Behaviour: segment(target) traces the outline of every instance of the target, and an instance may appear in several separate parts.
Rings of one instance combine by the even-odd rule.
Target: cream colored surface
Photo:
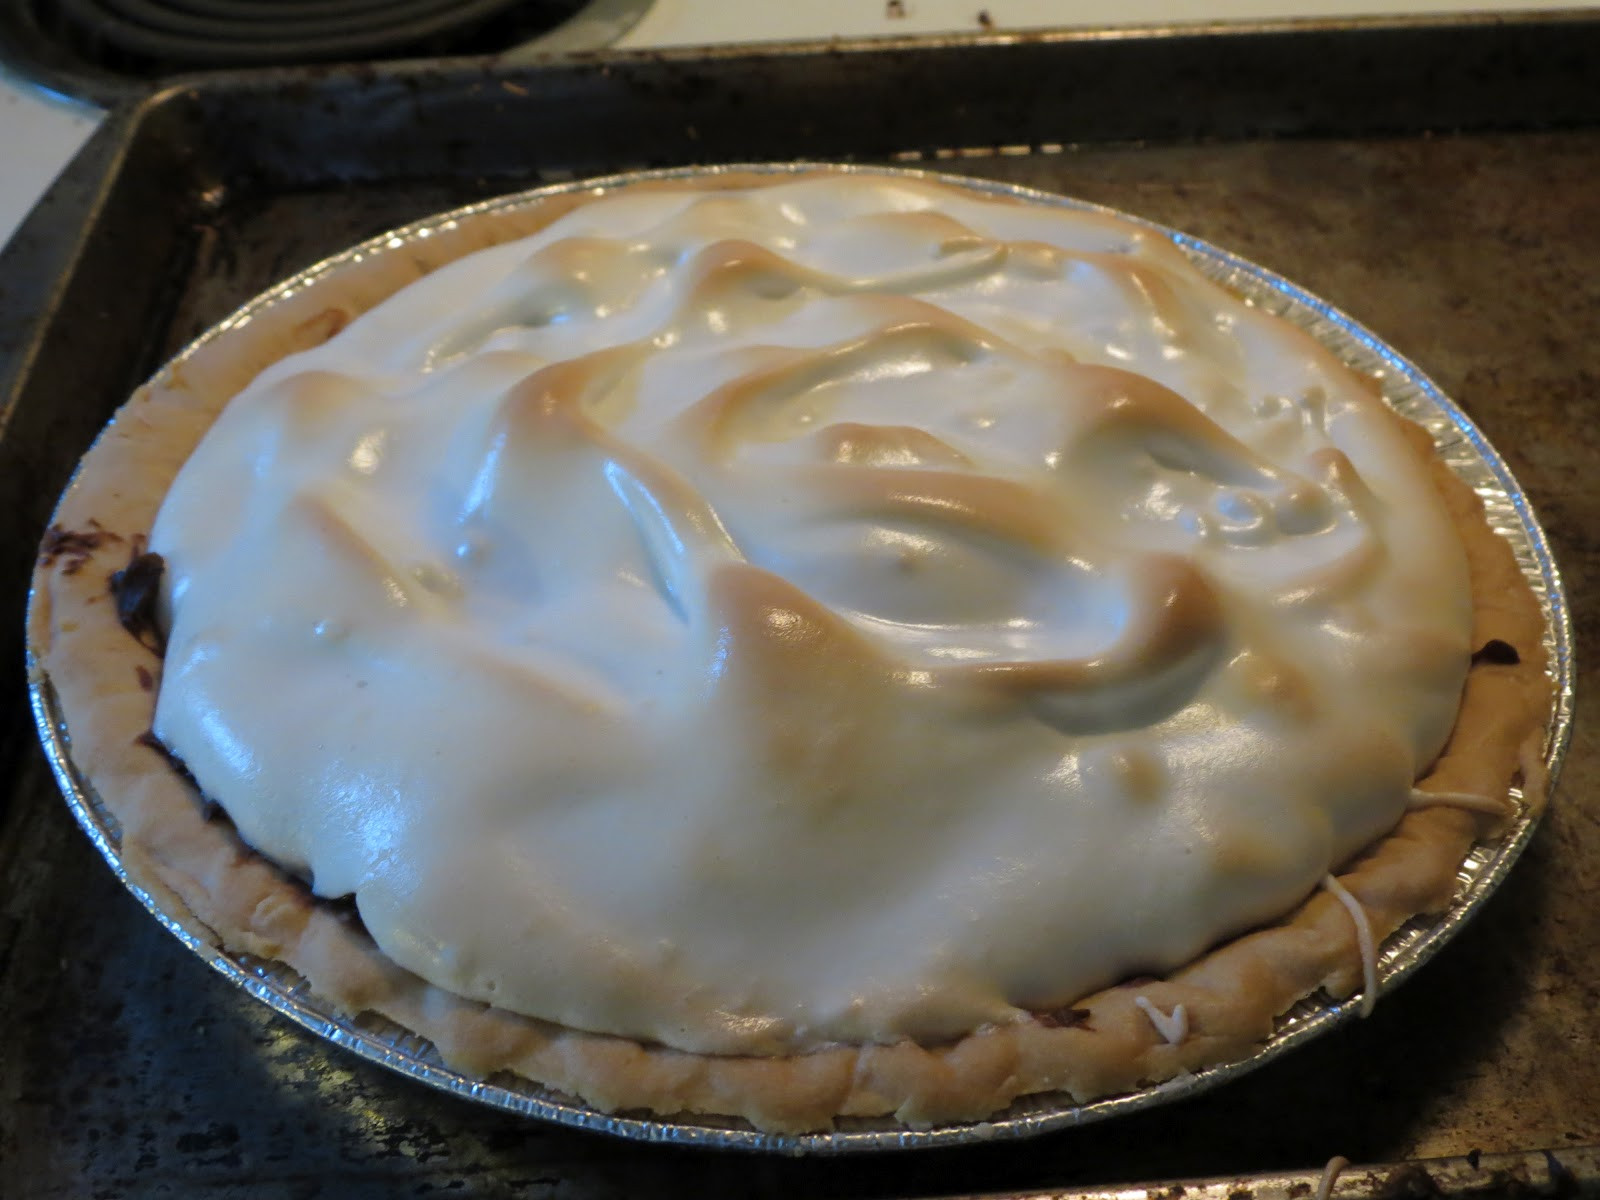
[[[1338,862],[1394,824],[1449,729],[1465,670],[1471,616],[1461,552],[1424,474],[1366,387],[1308,340],[1205,284],[1164,239],[1105,218],[990,202],[902,180],[801,180],[745,195],[639,192],[582,207],[538,235],[449,265],[373,310],[323,347],[278,363],[231,404],[177,480],[152,539],[168,560],[174,623],[155,727],[256,845],[333,896],[352,892],[386,953],[448,989],[562,1023],[703,1050],[770,1052],[832,1042],[942,1037],[1066,1002],[1125,974],[1180,965],[1218,938],[1293,906]]]
[[[918,34],[967,34],[988,30],[1000,33],[1055,29],[1278,20],[1337,19],[1590,9],[1596,0],[1556,5],[1546,0],[1256,0],[1010,0],[815,0],[808,4],[752,3],[747,0],[655,0],[644,18],[618,42],[618,46],[689,45],[720,42],[798,40],[826,37],[908,36]]]

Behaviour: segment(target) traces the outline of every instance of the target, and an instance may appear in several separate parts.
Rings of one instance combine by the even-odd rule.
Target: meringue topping
[[[314,349],[276,362],[229,404],[178,477],[151,536],[166,561],[169,645],[154,729],[252,845],[328,897],[350,896],[386,954],[442,988],[538,1018],[702,1052],[775,1054],[837,1042],[934,1041],[1060,1006],[1121,977],[1179,966],[1221,938],[1286,912],[1343,860],[1393,826],[1450,730],[1468,663],[1471,610],[1463,551],[1419,461],[1370,387],[1309,337],[1205,279],[1162,233],[1093,211],[999,199],[907,177],[820,173],[747,188],[626,188],[599,193],[529,238],[479,251],[413,283]]]

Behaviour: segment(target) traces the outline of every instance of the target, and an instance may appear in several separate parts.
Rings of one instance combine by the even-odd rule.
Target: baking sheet
[[[1026,1145],[898,1156],[893,1173],[866,1163],[730,1159],[615,1145],[457,1106],[319,1049],[212,980],[122,898],[64,823],[37,761],[22,751],[0,839],[6,880],[0,1001],[30,1015],[3,1071],[6,1160],[30,1179],[158,1180],[199,1194],[222,1187],[228,1161],[283,1191],[292,1172],[342,1172],[350,1194],[390,1194],[384,1181],[477,1180],[513,1194],[540,1186],[589,1196],[639,1189],[915,1194],[1307,1167],[1337,1152],[1365,1161],[1600,1140],[1587,1021],[1596,995],[1594,928],[1587,900],[1600,856],[1589,820],[1558,802],[1522,869],[1453,948],[1364,1022],[1198,1101]],[[1595,551],[1584,532],[1600,526],[1581,470],[1595,452],[1586,379],[1600,378],[1594,356],[1594,280],[1600,272],[1592,189],[1600,148],[1587,127],[1563,132],[1265,140],[1222,130],[1220,143],[1073,144],[1073,114],[1040,101],[1029,120],[1055,137],[1027,147],[1004,142],[1008,110],[979,103],[1006,73],[989,63],[975,83],[948,57],[940,81],[968,142],[884,144],[882,128],[863,131],[861,157],[909,158],[1082,195],[1176,224],[1269,263],[1357,314],[1416,357],[1461,398],[1515,465],[1548,522],[1584,623]],[[165,97],[109,144],[112,172],[79,182],[90,219],[68,262],[66,311],[104,319],[49,322],[19,387],[4,393],[10,425],[0,450],[55,481],[132,382],[163,355],[266,283],[368,233],[523,180],[580,172],[595,147],[529,137],[520,164],[485,134],[521,101],[507,83],[549,102],[550,80],[473,73],[434,79],[407,154],[386,160],[388,126],[364,127],[397,78],[219,82]],[[760,72],[747,58],[728,71],[699,62],[677,92],[648,92],[633,127],[600,134],[614,165],[699,154],[686,124],[665,142],[648,136],[727,100],[717,88]],[[829,111],[929,76],[922,56],[898,75],[859,76],[855,62],[827,82]],[[761,129],[724,130],[722,140],[773,138],[800,154],[822,136],[775,126],[758,106]],[[1582,795],[1593,741],[1579,722],[1565,790]],[[303,116],[309,105],[333,123],[316,155]],[[458,150],[443,152],[443,113],[457,123]],[[596,66],[591,99],[617,98]],[[31,499],[37,533],[50,494]],[[1328,1113],[1325,1094],[1360,1098]],[[543,110],[516,127],[544,131]],[[83,952],[63,961],[61,938]],[[1018,76],[1015,100],[1036,82]]]

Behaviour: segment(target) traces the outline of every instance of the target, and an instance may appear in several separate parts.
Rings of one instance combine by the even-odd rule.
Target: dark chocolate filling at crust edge
[[[114,599],[119,621],[135,640],[161,658],[165,656],[166,635],[158,619],[158,600],[160,583],[165,567],[164,559],[158,554],[144,550],[146,539],[143,534],[133,539],[131,556],[128,565],[110,575],[109,586]]]
[[[1521,656],[1515,646],[1498,638],[1491,638],[1472,654],[1471,659],[1472,666],[1483,664],[1510,666],[1518,665],[1522,661]]]

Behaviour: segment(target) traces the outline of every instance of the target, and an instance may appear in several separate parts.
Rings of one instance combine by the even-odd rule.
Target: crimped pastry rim
[[[126,863],[113,814],[75,763],[49,667],[47,640],[34,637],[51,606],[40,596],[48,576],[40,574],[30,604],[29,658],[34,710],[50,759],[76,817],[128,887],[164,924],[216,969],[301,1025],[370,1059],[441,1088],[503,1108],[638,1139],[768,1150],[826,1152],[939,1145],[1026,1135],[1100,1119],[1195,1093],[1247,1071],[1354,1016],[1353,1003],[1299,1003],[1286,1014],[1266,1045],[1242,1060],[1184,1073],[1166,1083],[1080,1104],[1058,1093],[1021,1099],[988,1120],[909,1130],[889,1122],[850,1120],[845,1127],[822,1133],[769,1133],[712,1118],[618,1118],[523,1081],[485,1083],[443,1066],[414,1035],[395,1036],[386,1022],[344,1018],[313,995],[286,968],[211,945],[204,928],[158,880],[153,891],[140,886],[143,867]],[[1431,427],[1457,436],[1448,466],[1491,502],[1491,528],[1515,541],[1521,572],[1540,608],[1538,633],[1556,686],[1548,717],[1531,733],[1546,771],[1553,775],[1571,732],[1571,628],[1559,579],[1542,533],[1510,471],[1467,418],[1411,365],[1347,317],[1269,272],[1190,237],[1118,213],[1114,215],[1170,236],[1210,274],[1272,311],[1284,312],[1357,369],[1384,372],[1388,398]],[[435,216],[379,237],[308,268],[247,304],[183,351],[158,379],[171,380],[218,340],[284,312],[299,312],[307,325],[327,304],[317,287],[385,256],[425,250],[430,239],[475,223],[537,210],[548,201],[636,183],[731,182],[753,175],[772,181],[818,169],[902,176],[1019,200],[1111,212],[1042,192],[915,171],[800,166],[735,167],[651,172],[557,185]],[[1507,829],[1475,850],[1462,869],[1470,881],[1441,918],[1410,922],[1385,947],[1380,995],[1438,950],[1490,894],[1533,834],[1539,806],[1532,803]],[[105,555],[107,569],[121,565],[121,549]]]

